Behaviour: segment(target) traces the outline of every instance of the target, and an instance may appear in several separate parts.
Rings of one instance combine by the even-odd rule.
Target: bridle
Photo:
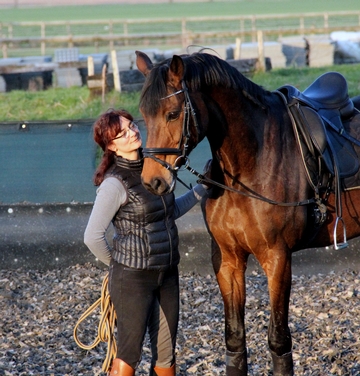
[[[182,81],[182,89],[181,89],[162,98],[159,100],[164,100],[182,93],[184,94],[184,113],[182,129],[182,134],[177,148],[143,148],[143,154],[144,158],[150,158],[159,163],[164,167],[176,175],[181,167],[187,168],[189,165],[189,141],[191,136],[190,129],[190,122],[191,118],[196,129],[198,138],[199,132],[200,133],[195,111],[189,96],[188,89],[184,81]],[[172,165],[157,157],[155,155],[178,155],[173,165]]]
[[[192,187],[189,187],[177,177],[177,173],[182,166],[198,178],[200,182],[214,185],[226,190],[251,198],[255,198],[273,205],[283,206],[288,207],[309,205],[310,204],[322,205],[320,197],[316,197],[296,202],[280,202],[269,199],[256,192],[251,191],[251,193],[242,191],[217,182],[201,174],[191,167],[188,156],[189,152],[190,127],[190,119],[196,127],[197,137],[199,137],[200,129],[197,121],[196,114],[189,95],[187,86],[183,80],[181,89],[162,98],[159,100],[164,100],[183,93],[184,95],[184,114],[182,130],[182,137],[180,137],[178,148],[143,148],[143,154],[144,158],[150,158],[157,162],[167,169],[183,184],[189,189]],[[163,160],[156,157],[155,154],[160,155],[178,155],[173,166]],[[181,148],[182,141],[185,137],[185,140]]]

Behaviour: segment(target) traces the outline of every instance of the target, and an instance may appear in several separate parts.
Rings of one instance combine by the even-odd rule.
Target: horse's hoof
[[[292,352],[290,352],[280,356],[278,356],[275,352],[271,351],[271,353],[273,364],[273,375],[276,376],[293,376],[294,374],[293,369],[293,365]]]
[[[226,352],[226,376],[246,376],[247,374],[248,369],[247,362],[247,351],[246,349],[242,352],[232,352],[228,350]]]

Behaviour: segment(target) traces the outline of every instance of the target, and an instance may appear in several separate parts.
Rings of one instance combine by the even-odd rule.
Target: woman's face
[[[141,135],[137,124],[130,120],[121,116],[120,118],[121,124],[121,130],[117,136],[112,139],[108,146],[108,148],[116,153],[116,155],[131,160],[137,160],[139,157],[138,150],[141,146],[142,142]]]

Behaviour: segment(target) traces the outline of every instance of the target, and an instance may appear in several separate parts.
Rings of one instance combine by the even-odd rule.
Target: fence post
[[[251,22],[252,36],[252,41],[253,43],[257,41],[255,40],[256,36],[256,17],[254,14],[251,18]]]
[[[304,35],[302,34],[304,34],[304,30],[305,26],[304,18],[302,15],[300,18],[300,24],[299,26],[300,34]]]
[[[13,38],[13,25],[11,22],[8,26],[8,36],[9,38]],[[7,44],[7,48],[13,48],[14,44],[13,46],[13,42],[12,44],[11,42]]]
[[[113,22],[111,19],[109,22],[109,35],[111,35],[112,37],[113,33]],[[110,51],[113,49],[114,49],[114,41],[112,38],[109,43]]]
[[[2,43],[1,49],[2,47],[2,52],[3,58],[7,58],[8,57],[7,54],[7,47],[6,43]],[[0,23],[0,36],[3,36],[2,30],[3,32],[3,25],[1,21]]]
[[[119,71],[116,52],[117,51],[113,50],[111,52],[112,66],[113,70],[114,86],[114,87],[116,91],[121,92],[120,74]]]
[[[93,76],[95,74],[94,65],[94,60],[92,56],[88,56],[87,60],[88,76]]]
[[[186,19],[184,18],[182,18],[181,25],[181,35],[182,47],[185,48],[186,48],[188,44],[186,28]]]
[[[45,22],[41,22],[41,37],[45,39]],[[41,53],[44,57],[45,54],[45,52],[46,46],[45,41],[42,41],[41,44]]]
[[[7,44],[5,43],[3,43],[2,46],[2,50],[3,58],[8,58],[7,48]]]
[[[107,66],[105,63],[102,68],[101,82],[102,90],[102,103],[105,103],[105,99],[106,85],[106,78]]]
[[[125,37],[126,36],[128,36],[128,23],[129,22],[125,21],[123,27]],[[129,41],[126,37],[125,43],[126,47],[129,43]]]
[[[325,30],[327,30],[329,26],[329,17],[328,13],[325,13],[324,16],[324,26]]]
[[[259,30],[257,33],[258,49],[258,55],[259,67],[258,69],[263,72],[265,71],[265,61],[264,50],[263,35],[263,31]]]
[[[241,38],[236,38],[236,42],[234,54],[234,59],[240,59],[241,55]]]

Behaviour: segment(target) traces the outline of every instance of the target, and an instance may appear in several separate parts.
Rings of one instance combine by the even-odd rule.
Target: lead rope
[[[101,342],[107,342],[107,354],[102,366],[102,371],[106,373],[110,371],[112,361],[116,356],[117,349],[116,340],[114,333],[114,329],[116,324],[116,313],[113,305],[111,301],[108,289],[108,273],[103,280],[101,292],[101,297],[94,303],[83,313],[74,327],[73,334],[76,343],[81,349],[90,350],[97,346]],[[96,338],[91,344],[87,345],[80,341],[77,333],[79,325],[99,307],[100,305],[100,321],[98,327],[98,332]]]

